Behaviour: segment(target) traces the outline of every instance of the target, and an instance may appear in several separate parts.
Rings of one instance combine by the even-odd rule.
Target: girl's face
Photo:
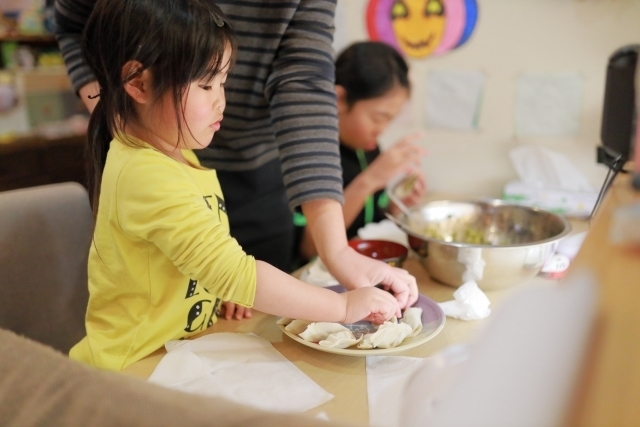
[[[398,114],[409,97],[407,88],[397,85],[380,97],[358,101],[349,108],[346,99],[346,92],[342,86],[336,86],[336,92],[338,96],[338,107],[339,135],[341,143],[354,150],[361,149],[367,151],[374,150],[377,146],[377,140],[379,136],[387,127],[393,118]]]
[[[219,130],[226,102],[225,98],[224,85],[227,78],[231,50],[227,49],[223,58],[224,67],[211,81],[194,81],[188,86],[183,98],[181,124],[183,139],[178,148],[199,149],[206,147],[211,143],[214,133]],[[151,129],[155,129],[154,133],[162,138],[165,152],[170,148],[175,148],[175,143],[178,139],[178,128],[171,93],[165,94],[159,107],[159,114],[155,115],[155,123],[150,123]]]

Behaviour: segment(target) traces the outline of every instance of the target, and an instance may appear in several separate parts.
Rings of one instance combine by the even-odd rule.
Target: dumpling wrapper
[[[412,332],[407,337],[414,337],[418,335],[422,331],[423,327],[421,318],[422,316],[423,309],[419,307],[410,307],[404,311],[402,320],[400,321],[412,327]]]
[[[362,337],[362,341],[358,344],[358,348],[361,349],[373,349],[373,344],[370,338],[374,335],[370,333],[371,334],[366,334]]]
[[[317,343],[322,340],[326,340],[329,335],[332,334],[344,331],[351,331],[339,323],[325,322],[316,322],[314,323],[310,323],[304,331],[304,332],[298,334],[299,336],[307,341]]]
[[[325,340],[319,341],[319,345],[326,347],[345,349],[359,343],[363,339],[362,335],[360,338],[355,338],[354,334],[350,330],[334,333],[329,335]]]
[[[309,324],[313,323],[312,322],[304,320],[299,320],[295,319],[297,320],[292,320],[285,328],[285,330],[293,334],[298,335],[303,332],[305,331]]]
[[[399,345],[412,331],[412,327],[405,323],[398,323],[386,322],[374,333],[365,335],[362,342],[357,347],[361,349],[382,348],[393,348]]]
[[[404,339],[412,332],[412,327],[405,323],[394,324],[382,325],[376,333],[374,333],[371,339],[374,348],[394,348],[401,344]]]
[[[394,315],[388,320],[383,323],[384,324],[390,323],[395,324],[399,323],[398,322],[398,320],[396,316]],[[379,327],[381,326],[380,324]]]

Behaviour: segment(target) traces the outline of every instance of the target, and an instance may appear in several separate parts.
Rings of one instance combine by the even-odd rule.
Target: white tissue
[[[477,281],[483,279],[484,268],[486,264],[482,257],[482,248],[459,248],[457,260],[466,267],[461,279],[466,282],[471,281]]]
[[[522,182],[538,188],[557,190],[582,191],[590,192],[594,190],[586,177],[566,156],[543,147],[526,145],[522,145],[511,150],[509,154],[513,165]]]
[[[480,289],[475,281],[469,281],[465,283],[454,292],[454,300],[449,301],[439,304],[447,316],[465,320],[476,320],[486,318],[492,310],[488,307],[490,302],[486,295]]]

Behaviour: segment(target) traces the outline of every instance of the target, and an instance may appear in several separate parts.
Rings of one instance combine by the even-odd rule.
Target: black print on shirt
[[[203,305],[206,303],[211,303],[211,300],[202,300],[195,303],[190,309],[188,314],[187,325],[185,328],[185,332],[192,332],[200,330],[204,327],[203,326],[207,320],[205,314],[203,317]]]
[[[218,205],[218,210],[219,220],[220,218],[220,212],[222,212],[226,213],[226,206],[224,200],[216,195],[216,197]]]
[[[214,197],[212,196],[203,196],[203,198],[207,206],[210,210],[214,210],[213,209],[208,199]]]
[[[215,195],[216,200],[217,204],[217,211],[219,219],[220,221],[221,219],[221,214],[219,213],[224,212],[226,215],[226,207],[224,199],[220,198],[219,196]],[[213,199],[214,196],[203,196],[203,198],[206,204],[209,209],[213,210],[213,206],[210,204],[209,199]]]
[[[193,332],[202,330],[213,325],[213,319],[218,309],[221,302],[219,298],[216,298],[214,303],[211,299],[203,299],[194,303],[187,314],[187,326],[183,329],[187,332]],[[188,299],[200,294],[196,290],[197,280],[190,279],[185,299]],[[206,310],[210,304],[211,309],[210,311]],[[208,295],[210,293],[204,289]]]
[[[187,299],[195,295],[197,295],[199,294],[195,292],[196,290],[197,281],[192,279],[189,280],[189,281],[187,293],[185,297],[185,299]]]

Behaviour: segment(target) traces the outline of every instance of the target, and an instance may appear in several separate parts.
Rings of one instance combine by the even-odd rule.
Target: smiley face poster
[[[478,9],[476,0],[369,0],[366,17],[367,27],[370,39],[387,43],[408,56],[415,58],[421,58],[434,54],[442,54],[463,45],[469,38],[475,29],[478,16]]]

